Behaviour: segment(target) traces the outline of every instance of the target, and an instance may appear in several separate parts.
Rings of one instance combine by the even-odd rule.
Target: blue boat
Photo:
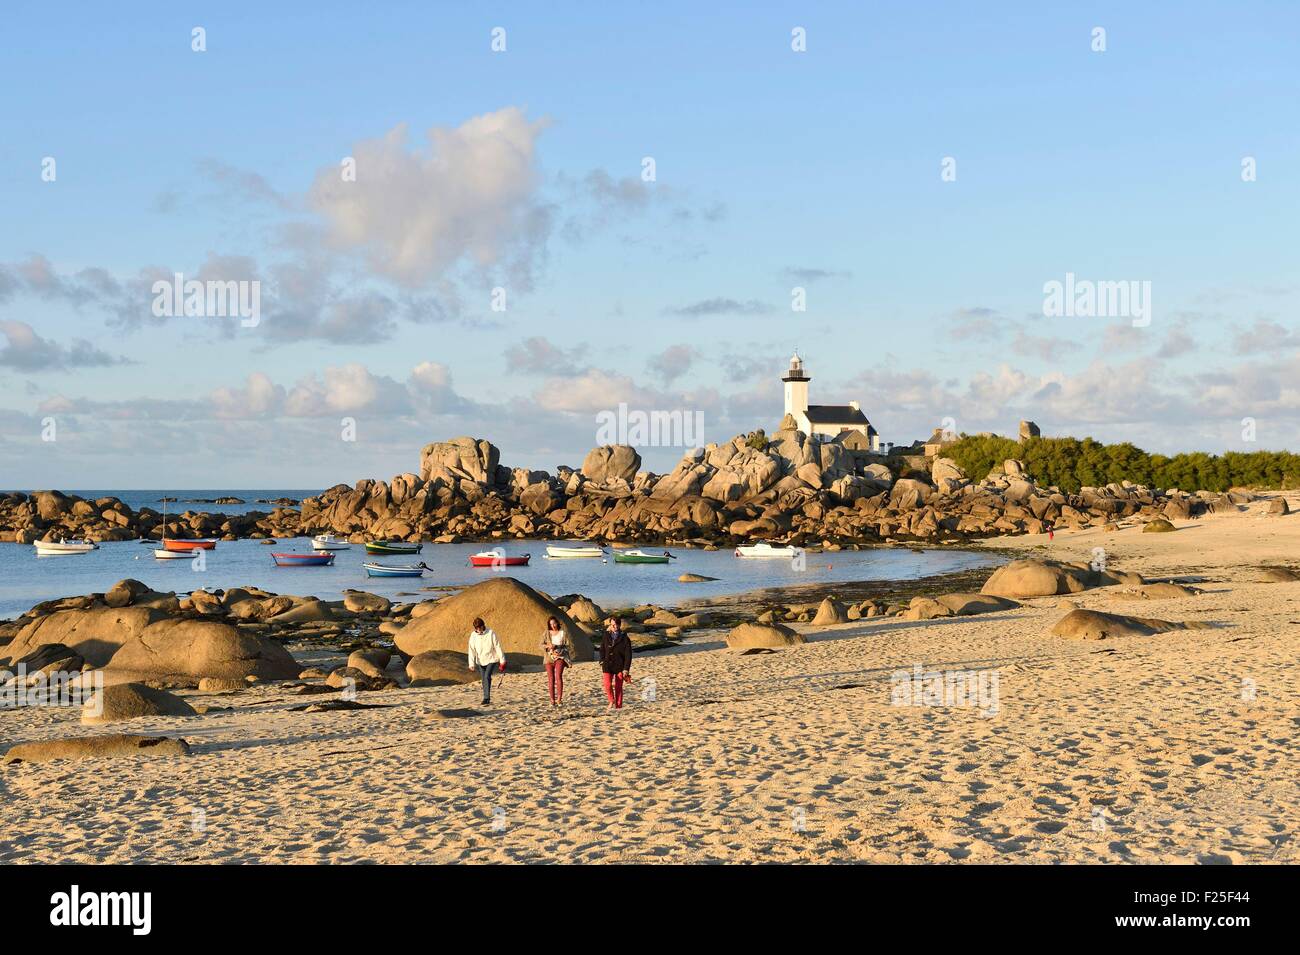
[[[387,565],[371,562],[367,562],[362,565],[369,577],[421,577],[424,571],[430,569],[422,562],[416,565]]]
[[[312,554],[303,554],[287,552],[273,552],[271,556],[275,564],[282,567],[291,566],[329,566],[333,564],[335,557],[334,553]],[[183,557],[191,556],[191,552],[185,551],[178,551]],[[156,557],[159,552],[155,551]]]

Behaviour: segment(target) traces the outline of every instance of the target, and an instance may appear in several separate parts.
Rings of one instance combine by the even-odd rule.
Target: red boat
[[[274,562],[277,566],[329,566],[333,564],[336,555],[330,552],[301,554],[297,553],[273,553],[271,555]]]
[[[519,556],[507,556],[503,554],[490,552],[482,552],[469,557],[470,566],[479,567],[525,566],[529,564],[530,557],[529,553]]]
[[[217,543],[217,539],[180,540],[176,539],[164,539],[162,542],[164,549],[174,551],[213,550]]]

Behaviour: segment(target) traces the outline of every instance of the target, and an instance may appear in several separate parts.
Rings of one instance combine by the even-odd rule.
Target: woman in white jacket
[[[473,629],[469,636],[468,645],[468,666],[471,671],[478,669],[482,682],[482,705],[490,704],[490,697],[492,674],[499,668],[503,673],[506,667],[505,657],[497,636],[493,630],[488,629],[481,618],[476,618],[473,623]]]

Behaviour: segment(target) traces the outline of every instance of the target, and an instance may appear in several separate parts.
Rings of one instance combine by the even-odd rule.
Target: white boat
[[[600,558],[604,556],[604,552],[602,548],[593,545],[570,547],[547,544],[546,549],[548,558],[564,559],[581,558]]]
[[[35,541],[34,545],[38,556],[61,556],[83,554],[98,549],[98,545],[93,542],[78,539],[70,540],[63,539],[59,541]]]
[[[757,544],[737,546],[734,553],[735,557],[754,558],[775,558],[792,559],[801,549],[783,545],[772,545],[766,542],[761,542]]]
[[[367,562],[362,565],[366,571],[368,577],[375,578],[421,577],[425,570],[430,569],[422,562],[415,565],[387,565],[374,562]]]
[[[161,560],[180,559],[191,559],[194,555],[194,551],[178,550],[174,550],[162,548],[158,548],[153,551],[154,557]]]
[[[334,537],[328,534],[321,534],[314,537],[311,545],[313,550],[320,551],[338,551],[350,549],[350,543],[343,539]]]

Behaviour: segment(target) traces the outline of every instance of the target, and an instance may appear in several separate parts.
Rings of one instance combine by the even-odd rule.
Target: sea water
[[[13,618],[43,600],[104,591],[123,578],[137,578],[155,591],[185,592],[253,585],[277,593],[339,599],[345,589],[361,589],[402,601],[428,599],[438,592],[421,588],[461,587],[506,573],[554,596],[580,592],[608,609],[650,603],[674,606],[693,598],[710,598],[768,588],[856,581],[908,580],[991,566],[1001,561],[995,555],[963,550],[888,548],[805,554],[805,560],[736,558],[730,548],[715,550],[670,547],[676,559],[665,565],[618,564],[609,559],[546,559],[546,541],[513,541],[499,543],[425,544],[418,555],[367,555],[362,544],[337,552],[333,567],[277,567],[271,552],[311,553],[309,537],[266,543],[256,540],[221,541],[198,562],[188,559],[156,561],[152,553],[158,542],[109,542],[87,555],[36,557],[34,546],[0,542],[0,619]],[[369,560],[399,566],[423,561],[432,569],[421,578],[368,578],[361,564]],[[531,554],[531,565],[496,569],[469,567],[469,556],[499,545],[507,556]],[[718,578],[711,582],[684,584],[676,579],[683,572]],[[664,548],[646,547],[647,552],[660,553]]]

